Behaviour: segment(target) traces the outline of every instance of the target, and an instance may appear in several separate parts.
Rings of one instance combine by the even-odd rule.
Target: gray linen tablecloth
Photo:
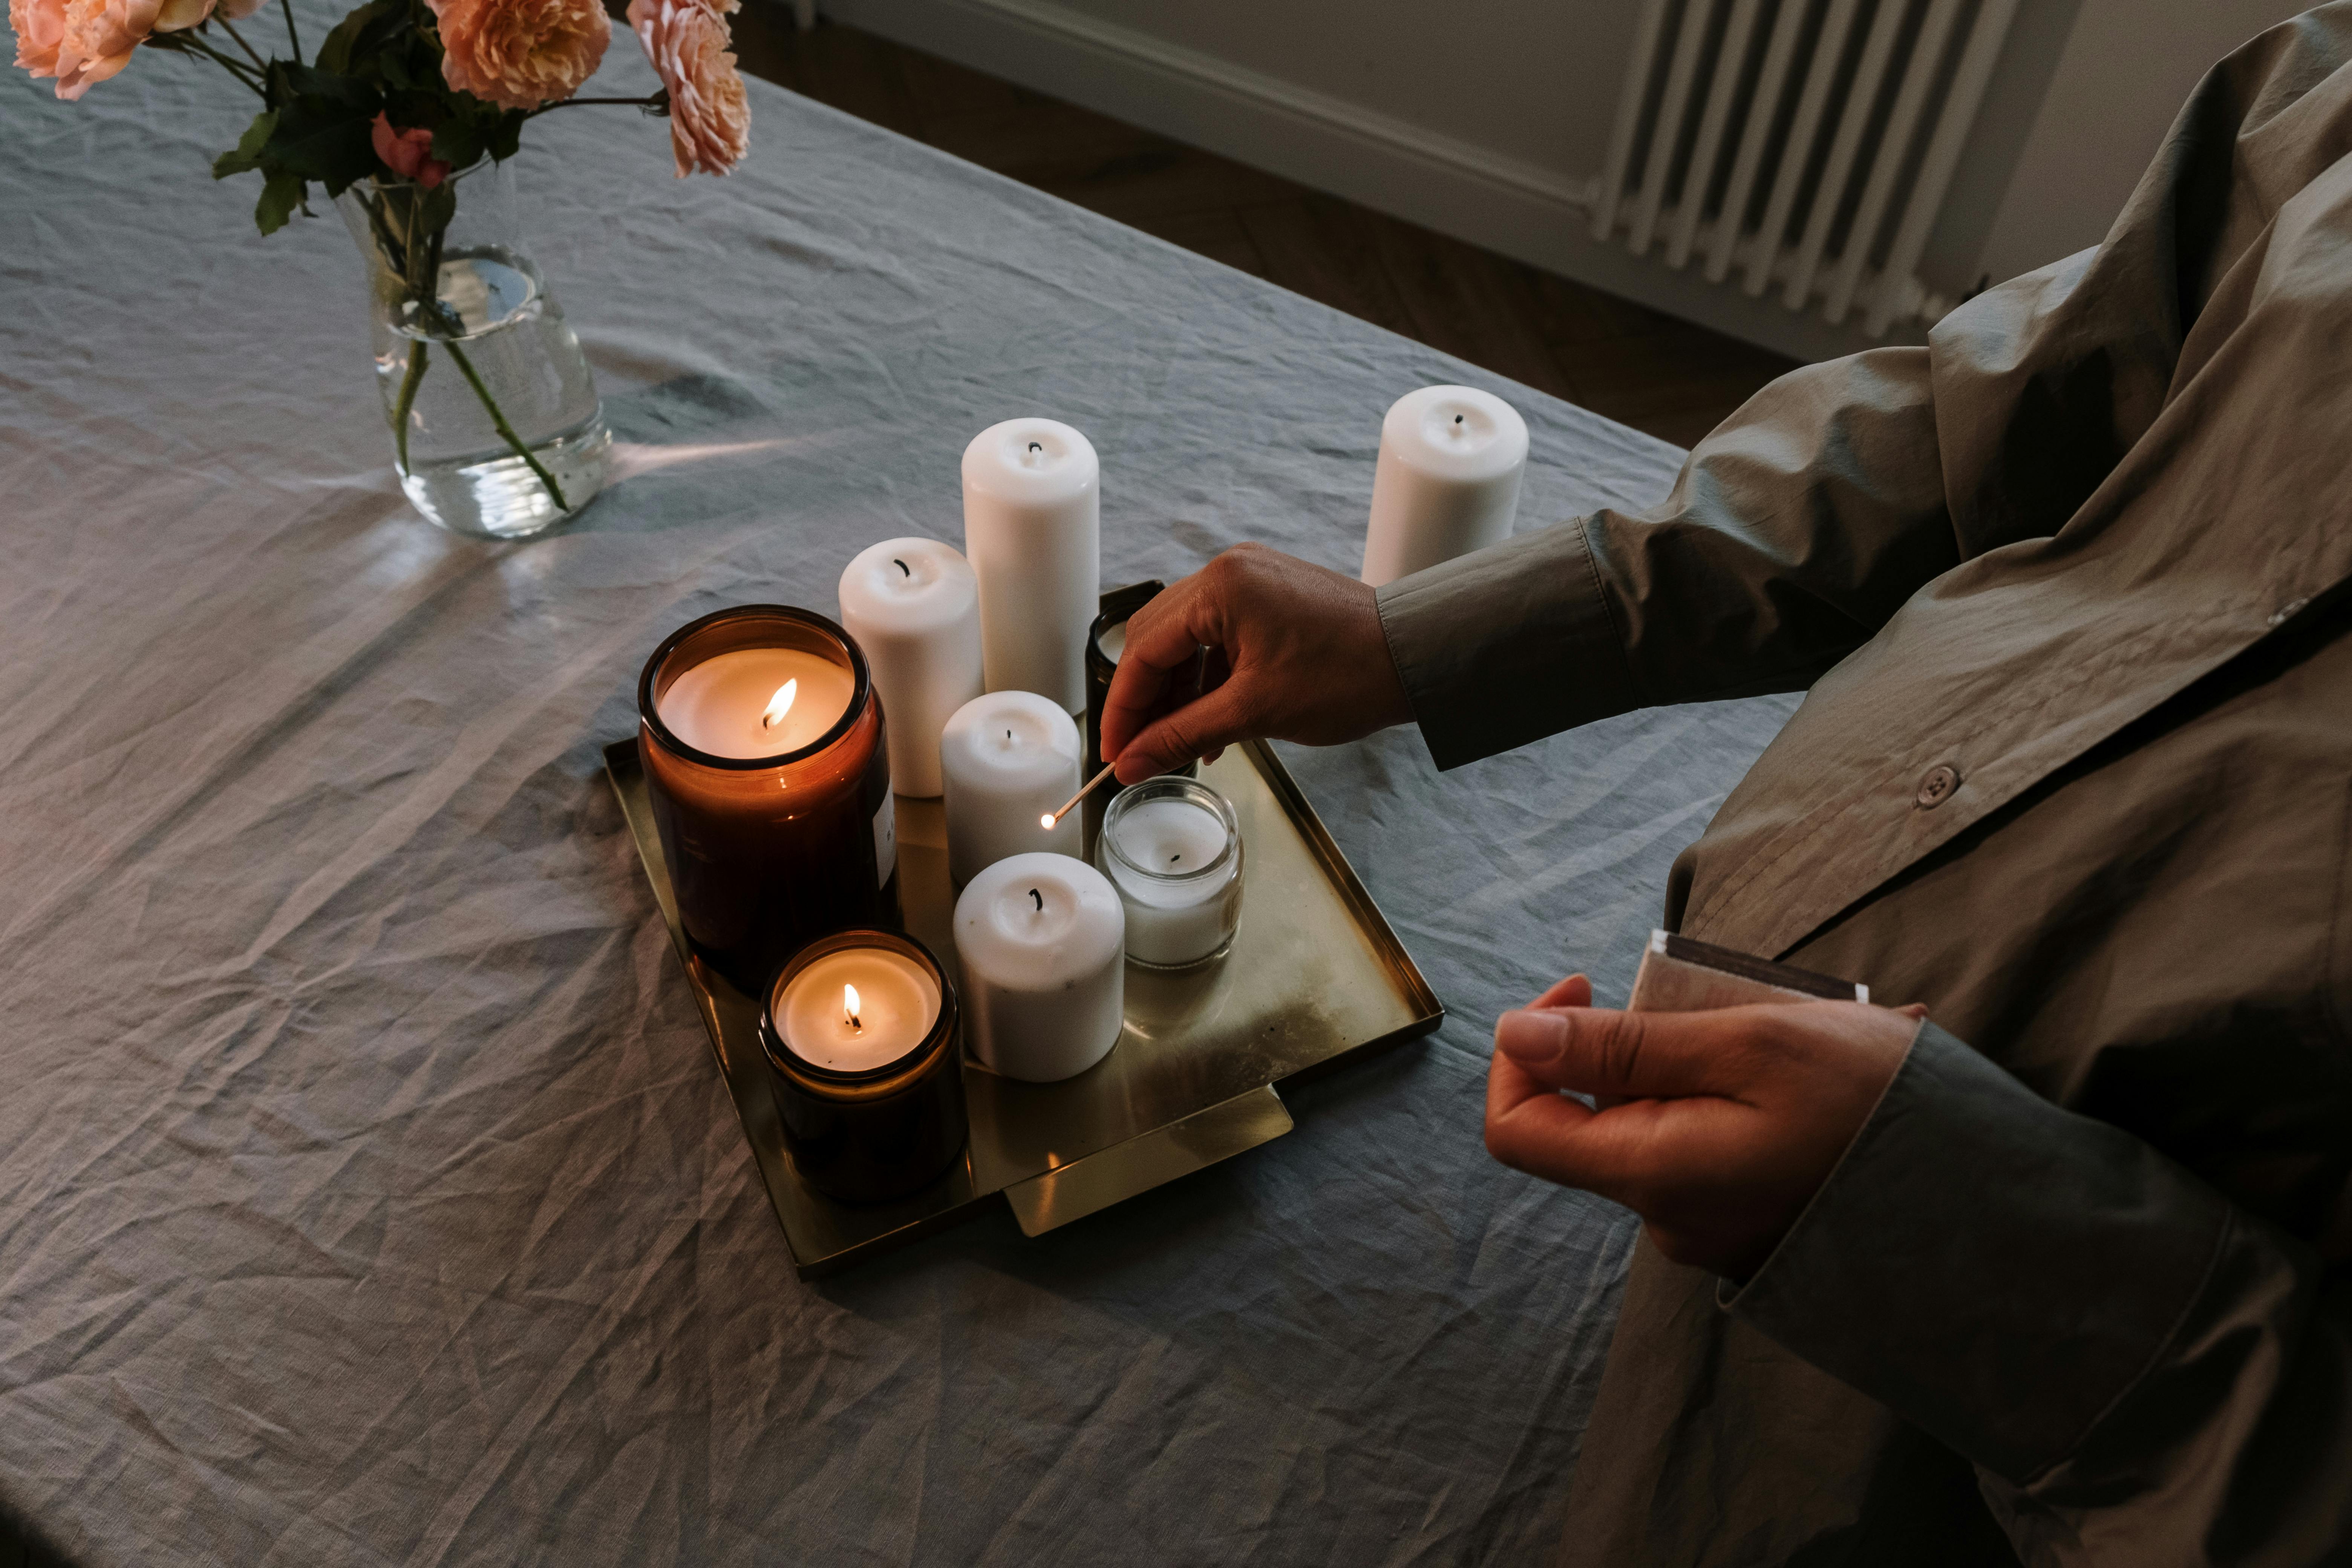
[[[1669,864],[1790,710],[1772,700],[1633,715],[1440,779],[1413,731],[1286,758],[1451,1011],[1440,1035],[1295,1095],[1292,1136],[1035,1242],[998,1215],[820,1285],[798,1283],[598,762],[599,745],[631,732],[635,673],[666,630],[729,602],[783,599],[830,610],[839,569],[864,542],[903,532],[960,540],[959,452],[990,421],[1036,412],[1082,427],[1103,456],[1105,581],[1181,574],[1243,539],[1354,569],[1385,405],[1435,380],[1487,386],[1526,413],[1534,440],[1522,526],[1662,495],[1678,454],[1599,418],[781,91],[754,84],[755,153],[728,181],[672,179],[664,129],[624,111],[562,113],[534,125],[522,164],[541,259],[588,345],[631,474],[561,537],[491,548],[442,535],[404,508],[367,363],[359,262],[331,214],[264,241],[248,225],[252,184],[205,178],[252,107],[225,80],[153,56],[69,106],[12,72],[0,86],[0,1512],[70,1560],[96,1563],[1402,1563],[1524,1561],[1553,1542],[1633,1233],[1622,1211],[1496,1167],[1478,1142],[1491,1019],[1577,965],[1622,997]],[[622,37],[601,82],[638,93],[650,77]]]

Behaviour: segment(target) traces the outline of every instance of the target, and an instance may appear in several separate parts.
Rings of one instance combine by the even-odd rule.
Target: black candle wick
[[[1037,889],[1032,888],[1030,891],[1033,898],[1036,902],[1036,912],[1043,912],[1043,903],[1042,895]]]
[[[1454,417],[1454,423],[1458,425],[1464,423],[1464,416],[1457,414]]]
[[[1042,451],[1042,444],[1034,441],[1029,444],[1028,449],[1032,452],[1038,452]]]
[[[854,1033],[862,1032],[862,1023],[858,1016],[854,1014],[850,1016],[850,1020]]]
[[[1173,864],[1181,859],[1181,851],[1171,855],[1171,863]]]
[[[907,577],[911,578],[911,570],[904,561],[897,558],[893,558],[893,563],[900,566],[902,572]]]

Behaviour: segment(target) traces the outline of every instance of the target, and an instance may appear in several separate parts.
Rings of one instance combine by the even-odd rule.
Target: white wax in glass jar
[[[837,589],[841,622],[865,653],[885,717],[894,792],[925,799],[942,794],[939,738],[949,717],[983,689],[977,579],[962,554],[942,542],[902,537],[877,543],[857,555],[844,572]]]
[[[1423,388],[1400,398],[1384,416],[1360,579],[1374,586],[1500,542],[1511,534],[1529,446],[1526,424],[1514,408],[1493,395],[1474,388],[1444,385]]]
[[[1104,657],[1115,667],[1121,660],[1127,632],[1127,623],[1122,621],[1106,627],[1096,641]]]
[[[788,982],[772,1011],[785,1047],[794,1055],[814,1066],[840,1072],[866,1071],[887,1066],[921,1046],[938,1019],[942,999],[937,981],[923,964],[901,952],[880,948],[848,948],[815,958]]]
[[[1081,847],[1081,816],[1074,811],[1047,828],[1040,823],[1077,792],[1083,744],[1075,721],[1053,701],[1029,691],[999,691],[972,700],[950,718],[940,739],[950,878],[961,888],[992,862],[1024,852],[1048,851],[1076,857]]]
[[[843,717],[856,690],[850,668],[803,648],[750,647],[718,654],[681,672],[656,701],[662,723],[685,745],[722,758],[756,759],[782,755],[814,744]]]
[[[1242,845],[1229,803],[1197,781],[1165,777],[1146,781],[1121,793],[1107,811],[1097,849],[1097,861],[1116,887],[1125,908],[1128,957],[1147,967],[1177,968],[1217,956],[1228,946],[1238,926],[1242,892]]]
[[[1083,862],[1057,853],[1024,853],[991,864],[971,881],[957,902],[954,917],[955,943],[961,964],[965,1039],[975,1059],[1001,1076],[1042,1082],[1063,1079],[1095,1065],[1116,1044],[1124,1024],[1123,918],[1120,898],[1101,874]]]

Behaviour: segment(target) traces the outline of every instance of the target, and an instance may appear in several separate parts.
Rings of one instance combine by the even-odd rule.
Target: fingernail
[[[1499,1049],[1515,1061],[1530,1066],[1548,1064],[1559,1057],[1567,1028],[1567,1021],[1559,1013],[1545,1011],[1511,1011],[1499,1016],[1495,1035]]]

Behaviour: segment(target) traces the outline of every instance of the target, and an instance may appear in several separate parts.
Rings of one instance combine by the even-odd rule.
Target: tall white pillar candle
[[[1124,998],[1124,919],[1118,895],[1098,871],[1060,853],[1025,853],[995,862],[975,877],[958,900],[954,918],[955,942],[962,967],[965,1040],[976,1060],[1004,1077],[1039,1082],[1056,1081],[1087,1069],[1108,1054],[1122,1032]]]
[[[993,861],[1034,850],[1076,856],[1081,847],[1081,815],[1073,811],[1048,828],[1040,822],[1078,790],[1082,743],[1075,721],[1055,702],[1029,691],[990,692],[967,703],[949,719],[940,740],[950,878],[961,888]]]
[[[1057,421],[1034,417],[1005,421],[983,431],[969,444],[961,463],[967,551],[977,576],[987,690],[1035,691],[1072,713],[1087,707],[1082,646],[1099,607],[1099,465],[1087,437]]]
[[[863,649],[885,713],[894,793],[912,797],[933,797],[942,794],[939,738],[949,717],[984,689],[976,578],[964,555],[944,542],[904,537],[877,543],[857,555],[844,573],[837,591],[841,622]]]
[[[1512,531],[1528,447],[1528,431],[1521,416],[1500,398],[1473,388],[1441,384],[1410,393],[1392,405],[1384,418],[1360,580],[1374,586],[1502,542]]]

